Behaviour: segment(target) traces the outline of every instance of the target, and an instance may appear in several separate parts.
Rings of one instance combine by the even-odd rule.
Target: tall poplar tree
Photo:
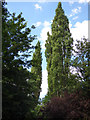
[[[36,101],[38,101],[41,90],[41,86],[42,76],[42,55],[41,51],[40,42],[38,41],[35,48],[35,52],[33,54],[32,63],[31,74],[32,72],[34,77],[32,78],[36,81],[35,84],[36,82],[36,87],[34,91],[34,95],[36,99]]]
[[[49,93],[51,95],[53,94],[58,96],[59,95],[60,95],[63,90],[67,87],[67,82],[68,84],[70,70],[69,67],[70,69],[71,52],[72,51],[73,39],[71,38],[71,34],[69,28],[69,23],[68,19],[65,15],[61,5],[61,1],[60,3],[59,1],[58,6],[56,10],[56,14],[54,18],[51,26],[52,34],[53,35],[49,35],[49,32],[48,35],[48,39],[46,41],[46,50],[45,52],[47,63],[48,79]]]
[[[51,41],[52,40],[51,37],[52,37],[49,33],[49,31],[47,34],[48,38],[47,38],[45,46],[46,48],[45,53],[47,64],[48,78],[48,89],[51,94],[53,91],[53,85],[52,80],[51,67],[52,54],[52,50]]]

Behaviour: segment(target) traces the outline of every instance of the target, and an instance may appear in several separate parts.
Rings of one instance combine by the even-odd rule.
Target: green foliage
[[[37,119],[41,119],[39,118],[41,117],[43,113],[42,114],[41,108],[43,111],[44,105],[37,105],[35,109],[34,110],[35,114]]]
[[[31,119],[32,117],[31,111],[34,109],[36,102],[36,100],[34,94],[33,94],[36,84],[35,80],[31,78],[33,78],[33,74],[28,71],[25,67],[31,68],[31,63],[30,59],[27,58],[31,56],[32,48],[33,50],[34,46],[32,46],[32,43],[35,38],[35,36],[32,36],[31,33],[31,29],[27,27],[25,20],[22,16],[22,13],[21,13],[17,16],[14,14],[16,13],[10,14],[7,8],[5,8],[5,3],[2,2],[2,81],[3,89],[2,87],[3,92],[2,97],[3,101],[2,106],[2,120],[12,120],[10,119],[17,120],[25,120],[27,117],[28,112],[30,111],[29,116]]]
[[[36,84],[36,89],[34,90],[34,94],[36,98],[36,101],[38,101],[41,90],[41,86],[42,76],[42,55],[41,51],[40,42],[38,41],[35,48],[35,52],[33,53],[32,64],[31,72],[34,76],[33,79],[35,80]]]
[[[77,74],[78,72],[77,77],[78,75],[78,80],[81,82],[78,82],[82,85],[81,86],[84,90],[85,93],[86,91],[89,95],[90,89],[90,79],[89,75],[90,67],[90,41],[89,43],[88,39],[83,38],[81,41],[77,40],[76,48],[75,53],[76,54],[73,61],[72,62],[73,64],[71,65],[77,69]]]
[[[50,101],[51,97],[47,94],[42,100],[42,104],[44,104],[44,105],[48,103]]]
[[[45,54],[47,63],[48,77],[48,81],[49,91],[50,95],[57,95],[57,96],[61,94],[61,89],[65,88],[68,82],[70,71],[70,65],[71,55],[73,40],[71,37],[71,34],[69,28],[69,23],[67,17],[65,15],[60,2],[59,1],[58,6],[56,10],[56,14],[54,18],[53,22],[51,26],[52,31],[52,35],[51,35],[48,33],[47,32],[48,38],[46,41],[46,49]]]

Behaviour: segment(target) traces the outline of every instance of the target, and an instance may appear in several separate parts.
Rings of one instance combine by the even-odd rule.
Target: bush
[[[43,109],[43,110],[41,109],[42,114],[43,112],[41,119],[43,120],[43,117],[46,120],[48,120],[59,119],[59,118],[63,120],[88,120],[90,119],[90,111],[89,113],[90,107],[90,100],[89,98],[85,98],[82,94],[82,92],[78,92],[77,90],[77,92],[70,94],[69,95],[66,91],[64,94],[64,97],[53,97],[50,101],[50,102],[46,104],[46,105]]]

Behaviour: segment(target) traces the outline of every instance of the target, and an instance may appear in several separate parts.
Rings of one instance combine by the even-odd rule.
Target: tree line
[[[16,16],[15,12],[11,14],[5,6],[7,3],[1,1],[2,9],[2,87],[3,92],[2,95],[2,120],[35,120],[39,119],[46,120],[50,120],[54,118],[71,119],[79,118],[84,119],[90,119],[89,108],[90,99],[89,101],[90,83],[89,71],[90,67],[90,42],[85,37],[81,40],[77,40],[76,48],[75,50],[73,45],[74,41],[71,35],[69,27],[69,21],[62,8],[61,2],[59,2],[57,7],[55,16],[51,25],[52,34],[47,33],[47,38],[45,46],[46,48],[45,53],[47,65],[48,77],[48,93],[42,101],[42,105],[39,100],[39,96],[41,91],[42,73],[42,59],[41,46],[38,40],[36,46],[32,44],[35,39],[36,41],[36,35],[31,36],[31,30],[35,29],[35,26],[33,24],[30,29],[27,27],[27,23],[21,13]],[[71,69],[76,69],[76,73],[71,72]],[[81,110],[81,106],[82,108],[84,110]],[[74,109],[77,108],[77,111]],[[33,55],[31,59],[32,53]],[[30,71],[27,69],[31,69]]]

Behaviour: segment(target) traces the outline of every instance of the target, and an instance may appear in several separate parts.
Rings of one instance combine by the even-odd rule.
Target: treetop
[[[59,2],[58,5],[59,9],[61,6],[61,2]]]

